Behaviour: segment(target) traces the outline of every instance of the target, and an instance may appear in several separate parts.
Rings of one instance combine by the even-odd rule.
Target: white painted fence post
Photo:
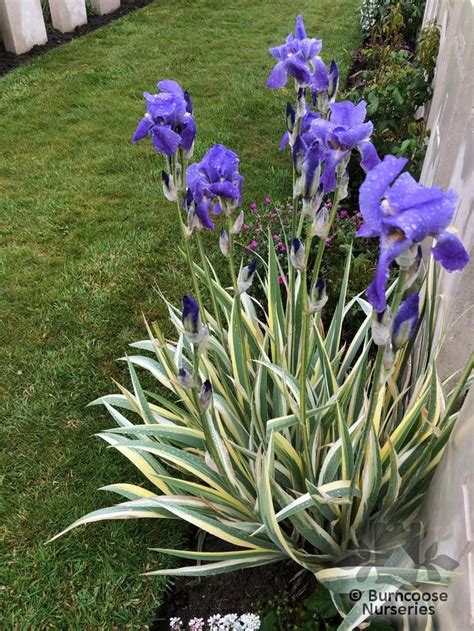
[[[77,27],[87,23],[87,16],[85,0],[49,0],[49,4],[51,15],[52,23],[55,28],[63,33],[71,31]]]
[[[120,0],[91,0],[91,4],[94,10],[97,14],[102,15],[110,13],[116,10],[120,7]]]
[[[40,0],[0,0],[0,22],[5,48],[9,51],[19,55],[27,52],[36,45],[44,45],[47,41],[47,35]]]

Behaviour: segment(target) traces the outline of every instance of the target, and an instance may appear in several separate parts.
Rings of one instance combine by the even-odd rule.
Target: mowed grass
[[[91,525],[47,546],[46,540],[84,513],[116,501],[97,487],[119,481],[142,481],[130,464],[92,435],[113,424],[103,410],[85,407],[91,399],[116,389],[110,378],[127,381],[125,370],[115,359],[125,353],[128,343],[145,337],[141,313],[151,320],[167,317],[154,288],[155,282],[176,302],[192,285],[177,252],[178,238],[176,211],[162,199],[159,162],[148,143],[133,147],[129,139],[143,110],[142,90],[153,90],[157,79],[176,78],[192,93],[198,128],[196,158],[212,143],[223,142],[240,154],[245,180],[245,204],[268,193],[280,199],[289,194],[288,156],[278,155],[277,146],[284,124],[285,93],[266,90],[265,79],[273,63],[266,49],[282,41],[301,11],[310,32],[324,39],[324,58],[337,58],[346,72],[352,50],[358,45],[357,0],[265,1],[184,0],[170,3],[157,2],[17,69],[1,81],[2,200],[1,205],[1,386],[3,436],[2,529],[6,559],[3,568],[3,629],[88,629],[137,628],[152,622],[155,610],[166,594],[164,581],[145,578],[139,573],[167,561],[148,551],[149,546],[174,547],[183,542],[186,531],[176,522],[144,521]]]

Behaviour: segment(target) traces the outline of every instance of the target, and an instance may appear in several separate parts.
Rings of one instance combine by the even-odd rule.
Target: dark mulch
[[[300,600],[308,595],[315,588],[315,579],[308,573],[294,581],[301,568],[294,563],[285,561],[220,575],[201,578],[182,577],[176,580],[166,600],[157,612],[157,618],[150,631],[169,631],[169,618],[179,616],[186,622],[193,617],[201,617],[205,619],[216,613],[223,615],[231,613],[241,614],[262,609],[280,594],[294,594],[295,601]],[[207,536],[204,548],[209,551],[220,551],[232,549],[228,544]],[[190,560],[185,564],[193,564]]]
[[[46,21],[46,29],[48,37],[48,42],[43,46],[36,46],[26,53],[21,55],[16,55],[10,52],[6,51],[2,41],[0,41],[0,77],[6,74],[10,71],[28,61],[56,47],[71,41],[105,25],[112,21],[121,17],[137,9],[144,7],[155,0],[122,0],[121,6],[114,12],[103,16],[95,15],[88,15],[88,20],[87,24],[77,28],[73,31],[68,33],[62,33],[54,29],[50,22]]]

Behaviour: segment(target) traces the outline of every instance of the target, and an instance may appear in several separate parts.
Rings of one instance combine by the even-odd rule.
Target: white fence
[[[429,111],[428,124],[431,134],[422,174],[422,182],[427,185],[437,185],[455,190],[460,197],[454,222],[471,256],[470,265],[461,273],[442,273],[441,284],[447,333],[440,357],[441,376],[446,377],[464,366],[474,346],[474,218],[473,214],[474,172],[473,134],[474,54],[474,0],[427,0],[425,22],[435,19],[441,26],[441,42],[434,84],[434,93]],[[447,449],[439,466],[424,505],[423,516],[427,526],[427,546],[438,544],[436,555],[445,554],[459,562],[458,573],[447,590],[449,596],[448,601],[436,607],[441,631],[474,629],[474,387],[465,402]]]
[[[42,8],[40,0],[0,0],[0,28],[6,50],[19,55],[28,51],[36,45],[44,45],[48,40]],[[87,23],[87,16],[85,0],[48,0],[52,23],[55,28],[62,32],[68,32],[73,30],[77,27]],[[112,12],[119,8],[121,0],[91,0],[91,4],[95,13],[102,15]]]

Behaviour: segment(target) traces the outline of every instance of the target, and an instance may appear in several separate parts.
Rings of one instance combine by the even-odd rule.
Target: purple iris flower
[[[159,81],[157,86],[161,91],[157,94],[144,93],[146,104],[146,113],[139,123],[132,138],[132,142],[137,142],[151,134],[153,145],[157,152],[169,156],[175,155],[178,149],[182,148],[189,158],[192,152],[196,130],[191,101],[187,92],[183,90],[177,82],[170,80]]]
[[[394,348],[399,349],[411,338],[415,330],[418,321],[419,313],[419,294],[415,293],[402,302],[394,320],[392,334],[392,341]]]
[[[289,76],[293,77],[300,87],[305,87],[312,84],[321,71],[319,63],[323,63],[319,56],[322,46],[321,40],[307,37],[302,17],[298,16],[296,21],[295,34],[290,33],[283,45],[269,49],[270,53],[277,61],[267,80],[267,87],[274,89],[283,88],[286,84]]]
[[[200,162],[190,165],[187,170],[186,177],[187,186],[191,193],[195,206],[195,211],[204,227],[211,229],[215,226],[210,217],[211,210],[216,215],[220,214],[223,209],[226,214],[230,213],[241,204],[243,177],[238,173],[239,159],[234,152],[222,145],[216,144],[208,150]]]
[[[380,238],[380,254],[375,277],[367,291],[367,297],[376,311],[383,311],[386,306],[385,287],[389,272],[390,263],[414,244],[422,241],[429,236],[435,237],[438,241],[432,249],[433,256],[449,271],[460,270],[468,263],[469,257],[460,240],[448,227],[452,221],[458,196],[452,191],[444,191],[438,187],[424,187],[417,182],[406,172],[400,175],[407,162],[405,158],[399,158],[389,155],[368,173],[360,189],[360,209],[365,222],[356,235],[360,236]]]
[[[310,133],[321,141],[327,149],[325,168],[322,178],[323,188],[326,193],[335,189],[337,185],[336,170],[339,165],[349,158],[352,150],[358,149],[362,156],[361,167],[367,172],[374,168],[380,161],[374,146],[369,140],[373,130],[373,125],[370,121],[365,122],[366,114],[366,104],[363,100],[357,105],[347,101],[333,103],[329,106],[331,111],[328,119],[318,118],[311,121]]]

